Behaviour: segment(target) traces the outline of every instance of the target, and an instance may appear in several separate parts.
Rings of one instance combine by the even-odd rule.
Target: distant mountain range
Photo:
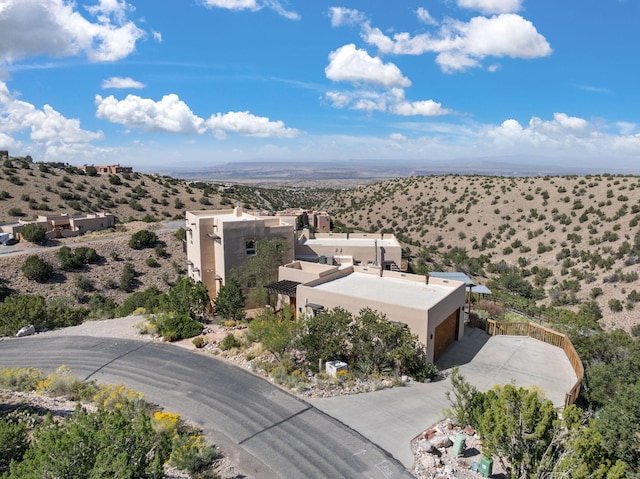
[[[490,159],[461,160],[448,162],[372,160],[296,162],[290,161],[258,161],[232,162],[224,164],[207,166],[175,167],[158,170],[156,172],[186,179],[240,182],[283,182],[299,180],[379,180],[401,177],[450,174],[502,176],[514,177],[531,176],[589,174],[603,173],[622,174],[639,173],[635,172],[598,168],[577,168],[573,166],[565,166],[560,162],[556,164],[540,164],[535,160],[511,159],[501,161]]]

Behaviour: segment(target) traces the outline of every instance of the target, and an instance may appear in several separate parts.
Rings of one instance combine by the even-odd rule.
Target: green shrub
[[[220,343],[220,349],[226,351],[240,346],[240,344],[234,334],[230,333],[228,333],[223,339]]]
[[[135,283],[135,279],[136,273],[134,268],[131,263],[126,263],[121,273],[120,278],[119,286],[122,291],[129,292],[133,290]]]
[[[28,448],[28,444],[27,425],[23,422],[16,422],[12,421],[8,418],[2,418],[0,421],[0,473],[9,470],[9,466],[12,461],[20,462]]]
[[[156,244],[158,239],[156,233],[146,230],[141,230],[133,234],[128,244],[130,248],[136,249],[140,249],[154,247]]]
[[[155,258],[151,257],[147,257],[149,258],[146,258],[145,263],[148,266],[154,268],[159,267],[160,265]]]
[[[32,255],[27,258],[23,264],[21,269],[24,275],[27,279],[42,283],[47,281],[53,276],[54,272],[53,266],[49,262],[37,255]]]
[[[215,460],[220,457],[220,453],[217,449],[206,443],[203,435],[179,435],[174,440],[171,454],[168,462],[175,467],[193,474],[201,471]]]
[[[187,314],[183,314],[161,313],[154,318],[152,322],[156,325],[159,334],[167,341],[175,341],[194,337],[202,333],[203,327],[202,323],[195,321]]]
[[[206,340],[201,336],[196,336],[198,337],[193,338],[192,342],[194,346],[198,349],[199,349],[203,348],[206,344]]]
[[[20,233],[22,238],[33,243],[43,243],[46,238],[46,232],[45,228],[40,225],[35,224],[31,223],[26,225],[21,228]]]
[[[85,292],[89,292],[93,291],[94,287],[92,281],[82,274],[79,274],[74,277],[74,286],[79,290]]]

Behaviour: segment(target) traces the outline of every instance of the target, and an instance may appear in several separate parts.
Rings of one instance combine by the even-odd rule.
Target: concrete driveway
[[[576,382],[577,378],[567,358],[561,349],[527,337],[501,336],[491,337],[479,330],[467,328],[464,338],[450,346],[437,361],[437,365],[446,378],[452,366],[459,365],[462,375],[479,389],[485,391],[496,385],[513,384],[525,387],[535,386],[540,388],[557,407],[563,406],[565,395]],[[450,406],[445,394],[450,388],[450,382],[447,378],[431,383],[412,383],[405,387],[388,389],[371,393],[329,398],[309,399],[309,403],[352,428],[391,454],[408,469],[413,468],[413,457],[410,447],[411,440],[445,416],[443,410]]]

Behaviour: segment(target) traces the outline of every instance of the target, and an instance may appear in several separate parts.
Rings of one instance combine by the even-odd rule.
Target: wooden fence
[[[582,362],[568,336],[553,330],[531,322],[498,322],[494,320],[487,320],[487,331],[491,336],[500,335],[527,336],[542,341],[546,343],[563,349],[577,377],[577,381],[575,384],[565,396],[565,407],[575,403],[578,397],[584,375],[584,368]]]

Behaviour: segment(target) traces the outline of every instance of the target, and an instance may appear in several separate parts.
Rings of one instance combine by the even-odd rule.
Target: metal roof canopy
[[[282,294],[291,297],[296,297],[296,287],[302,283],[288,280],[283,280],[265,286],[269,294]]]
[[[429,272],[428,275],[435,278],[451,280],[464,282],[469,290],[470,292],[480,294],[492,294],[490,290],[486,287],[482,285],[477,285],[465,274],[461,272]]]

